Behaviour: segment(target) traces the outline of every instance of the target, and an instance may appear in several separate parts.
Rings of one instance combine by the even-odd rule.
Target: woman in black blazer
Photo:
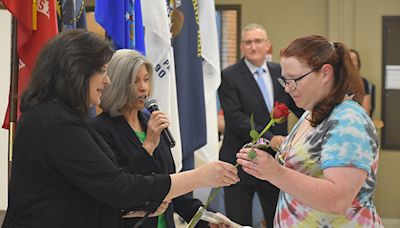
[[[236,169],[224,163],[215,163],[196,170],[177,174],[152,174],[144,175],[130,174],[118,166],[113,152],[100,135],[87,123],[90,106],[98,105],[104,89],[111,83],[106,73],[108,61],[112,58],[113,51],[109,44],[95,34],[82,30],[71,30],[60,34],[47,43],[39,56],[28,87],[21,98],[22,115],[18,123],[15,139],[11,177],[9,185],[9,194],[8,207],[2,227],[64,228],[114,228],[122,227],[121,208],[137,211],[155,211],[164,209],[162,203],[199,187],[230,184],[237,181]],[[218,172],[219,178],[212,172]]]
[[[147,110],[143,111],[145,99],[150,95],[152,84],[152,74],[153,70],[152,65],[138,52],[133,50],[123,49],[117,51],[111,60],[108,66],[108,74],[112,84],[104,91],[102,101],[100,105],[104,112],[98,116],[92,121],[92,125],[105,140],[115,153],[117,158],[118,164],[128,172],[136,174],[148,175],[155,174],[170,174],[175,172],[175,167],[171,151],[164,139],[160,135],[161,131],[169,126],[169,122],[165,114],[159,111],[155,111],[150,114]],[[141,227],[156,227],[164,224],[168,227],[175,227],[173,216],[174,211],[188,222],[194,215],[202,204],[200,200],[185,196],[181,196],[174,199],[169,203],[166,211],[160,214],[156,213],[147,218]],[[137,218],[123,219],[126,228],[130,228],[141,219],[142,213],[137,213]],[[204,222],[200,222],[197,226],[204,227],[208,225]],[[131,216],[136,216],[133,212]]]

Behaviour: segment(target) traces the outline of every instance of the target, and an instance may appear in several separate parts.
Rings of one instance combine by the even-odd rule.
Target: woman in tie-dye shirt
[[[383,227],[382,221],[376,211],[373,201],[373,194],[375,190],[378,162],[378,141],[376,131],[370,118],[360,105],[360,101],[364,94],[361,81],[355,68],[352,64],[348,50],[342,43],[330,43],[323,37],[314,35],[298,38],[287,47],[281,51],[282,76],[280,82],[295,101],[297,106],[307,110],[300,119],[282,145],[275,159],[268,154],[256,149],[257,157],[251,161],[247,155],[249,149],[242,149],[237,155],[239,164],[243,166],[244,171],[256,177],[270,182],[281,189],[275,219],[275,227]]]

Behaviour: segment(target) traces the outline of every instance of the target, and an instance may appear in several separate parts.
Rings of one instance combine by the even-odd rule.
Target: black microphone
[[[145,100],[144,106],[151,112],[155,111],[159,111],[159,107],[157,103],[157,99],[153,98],[150,97]],[[168,128],[165,128],[161,133],[164,139],[168,144],[170,148],[174,147],[176,143],[171,133]]]

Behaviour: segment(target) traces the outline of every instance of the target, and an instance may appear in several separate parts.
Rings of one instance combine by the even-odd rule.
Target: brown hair
[[[325,64],[330,64],[334,70],[334,82],[333,89],[328,96],[317,104],[312,110],[311,125],[314,127],[321,123],[324,119],[328,117],[334,108],[343,101],[345,95],[350,93],[353,95],[353,99],[360,104],[364,94],[361,78],[358,71],[353,65],[347,48],[341,43],[331,43],[323,37],[318,35],[312,35],[298,38],[281,51],[280,55],[285,58],[294,57],[311,68],[314,69],[322,66]]]
[[[63,32],[54,37],[44,46],[39,55],[28,86],[21,98],[21,111],[24,112],[43,102],[61,102],[77,112],[81,118],[85,118],[89,117],[89,81],[93,74],[101,70],[104,64],[108,63],[114,52],[109,42],[107,42],[101,37],[85,30],[77,29]]]

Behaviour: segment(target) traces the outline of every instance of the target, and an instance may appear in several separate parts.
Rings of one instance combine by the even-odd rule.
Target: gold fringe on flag
[[[57,0],[56,3],[56,9],[57,13],[60,18],[62,17],[62,13],[61,0]]]

